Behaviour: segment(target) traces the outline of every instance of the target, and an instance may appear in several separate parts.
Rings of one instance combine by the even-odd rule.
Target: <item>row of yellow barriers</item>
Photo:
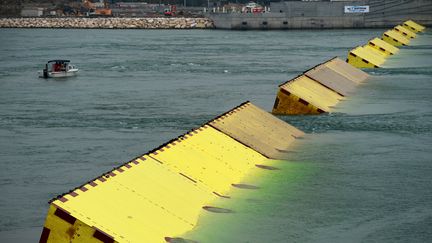
[[[191,230],[197,223],[199,216],[203,209],[213,212],[224,209],[214,207],[210,204],[217,198],[230,201],[230,189],[241,182],[243,177],[252,170],[268,169],[271,159],[283,158],[289,145],[298,137],[302,136],[303,132],[277,118],[249,102],[245,102],[239,106],[187,133],[86,183],[51,201],[48,213],[41,237],[39,242],[165,242]]]
[[[368,78],[369,75],[363,71],[352,66],[339,58],[335,57],[305,72],[301,75],[280,85],[275,101],[272,113],[279,115],[310,114],[318,114],[328,112],[343,99],[355,90],[356,86]]]
[[[50,205],[41,237],[39,242],[170,242],[175,237],[192,230],[203,210],[214,212],[229,212],[229,209],[223,209],[211,206],[214,199],[232,200],[229,193],[251,170],[268,169],[272,159],[280,159],[284,158],[291,143],[297,138],[303,136],[303,132],[279,119],[249,102],[245,102],[237,107],[149,152],[138,157],[50,201]],[[408,38],[414,38],[416,33],[425,29],[412,21],[407,21],[403,25],[385,33],[382,39],[373,39],[366,46],[352,50],[348,58],[348,63],[336,57],[316,66],[297,77],[280,85],[273,110],[273,114],[317,114],[331,111],[335,105],[353,92],[357,86],[366,80],[369,75],[356,67],[363,67],[364,60],[375,66],[381,65],[368,58],[375,49],[383,55],[391,55],[397,52],[396,44],[409,44]]]
[[[411,20],[409,20],[397,26],[393,29],[385,32],[381,38],[375,38],[369,41],[366,45],[357,47],[350,51],[346,62],[336,57],[306,71],[301,75],[280,85],[276,97],[272,113],[278,115],[313,114],[317,114],[331,112],[334,107],[352,93],[358,85],[365,81],[369,75],[358,68],[372,68],[381,67],[387,57],[396,54],[399,50],[396,46],[408,45],[411,39],[416,37],[416,33],[424,31],[425,27],[418,24]]]
[[[352,65],[359,68],[377,68],[382,67],[388,57],[398,53],[399,49],[398,47],[405,46],[409,45],[410,40],[417,37],[416,33],[424,31],[425,27],[418,24],[411,20],[403,22],[403,25],[398,25],[392,29],[384,32],[381,38],[375,38],[369,41],[366,45],[357,47],[350,51],[347,58],[347,62]]]

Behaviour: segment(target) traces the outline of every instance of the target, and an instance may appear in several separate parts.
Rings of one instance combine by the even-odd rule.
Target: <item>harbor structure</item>
[[[357,1],[297,1],[271,2],[268,11],[253,13],[246,13],[224,8],[218,11],[214,9],[207,13],[207,17],[211,18],[216,28],[223,29],[314,29],[339,28],[377,28],[392,27],[400,23],[400,19],[411,19],[422,24],[427,26],[432,25],[432,1],[424,0],[406,0],[402,1],[388,0],[361,0]]]

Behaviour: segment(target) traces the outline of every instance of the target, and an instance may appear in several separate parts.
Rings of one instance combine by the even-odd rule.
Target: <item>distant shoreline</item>
[[[69,17],[67,18],[0,18],[0,28],[51,28],[74,29],[213,29],[214,27],[212,20],[205,18],[113,18],[85,18]]]

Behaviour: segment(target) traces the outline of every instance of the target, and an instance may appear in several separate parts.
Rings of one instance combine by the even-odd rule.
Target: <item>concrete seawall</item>
[[[359,0],[354,1],[317,2],[311,1],[304,2],[300,1],[272,2],[270,6],[271,12],[263,13],[212,13],[207,16],[212,19],[216,28],[223,29],[314,29],[349,28],[385,28],[392,27],[406,20],[410,19],[427,26],[432,25],[432,1],[428,0],[406,0],[402,1],[390,0]],[[361,12],[348,12],[344,11],[347,6],[367,6],[369,11]]]
[[[213,22],[207,18],[0,18],[0,28],[73,28],[96,29],[207,29],[214,28]]]

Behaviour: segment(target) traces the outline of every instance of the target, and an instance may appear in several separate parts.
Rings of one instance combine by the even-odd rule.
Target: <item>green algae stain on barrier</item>
[[[222,199],[217,199],[212,205],[217,207],[231,210],[233,213],[225,214],[220,214],[209,212],[204,212],[201,216],[196,227],[191,231],[180,237],[186,239],[190,239],[199,242],[272,242],[273,238],[271,235],[263,235],[264,232],[268,233],[273,231],[286,230],[282,223],[290,222],[289,218],[292,212],[286,209],[287,204],[297,204],[298,200],[303,194],[302,188],[317,171],[309,162],[296,162],[284,160],[269,160],[268,164],[279,169],[277,170],[255,170],[246,177],[243,185],[253,185],[254,189],[236,187],[232,191],[230,200]],[[281,225],[275,228],[274,223],[266,223],[268,220],[281,222]]]

